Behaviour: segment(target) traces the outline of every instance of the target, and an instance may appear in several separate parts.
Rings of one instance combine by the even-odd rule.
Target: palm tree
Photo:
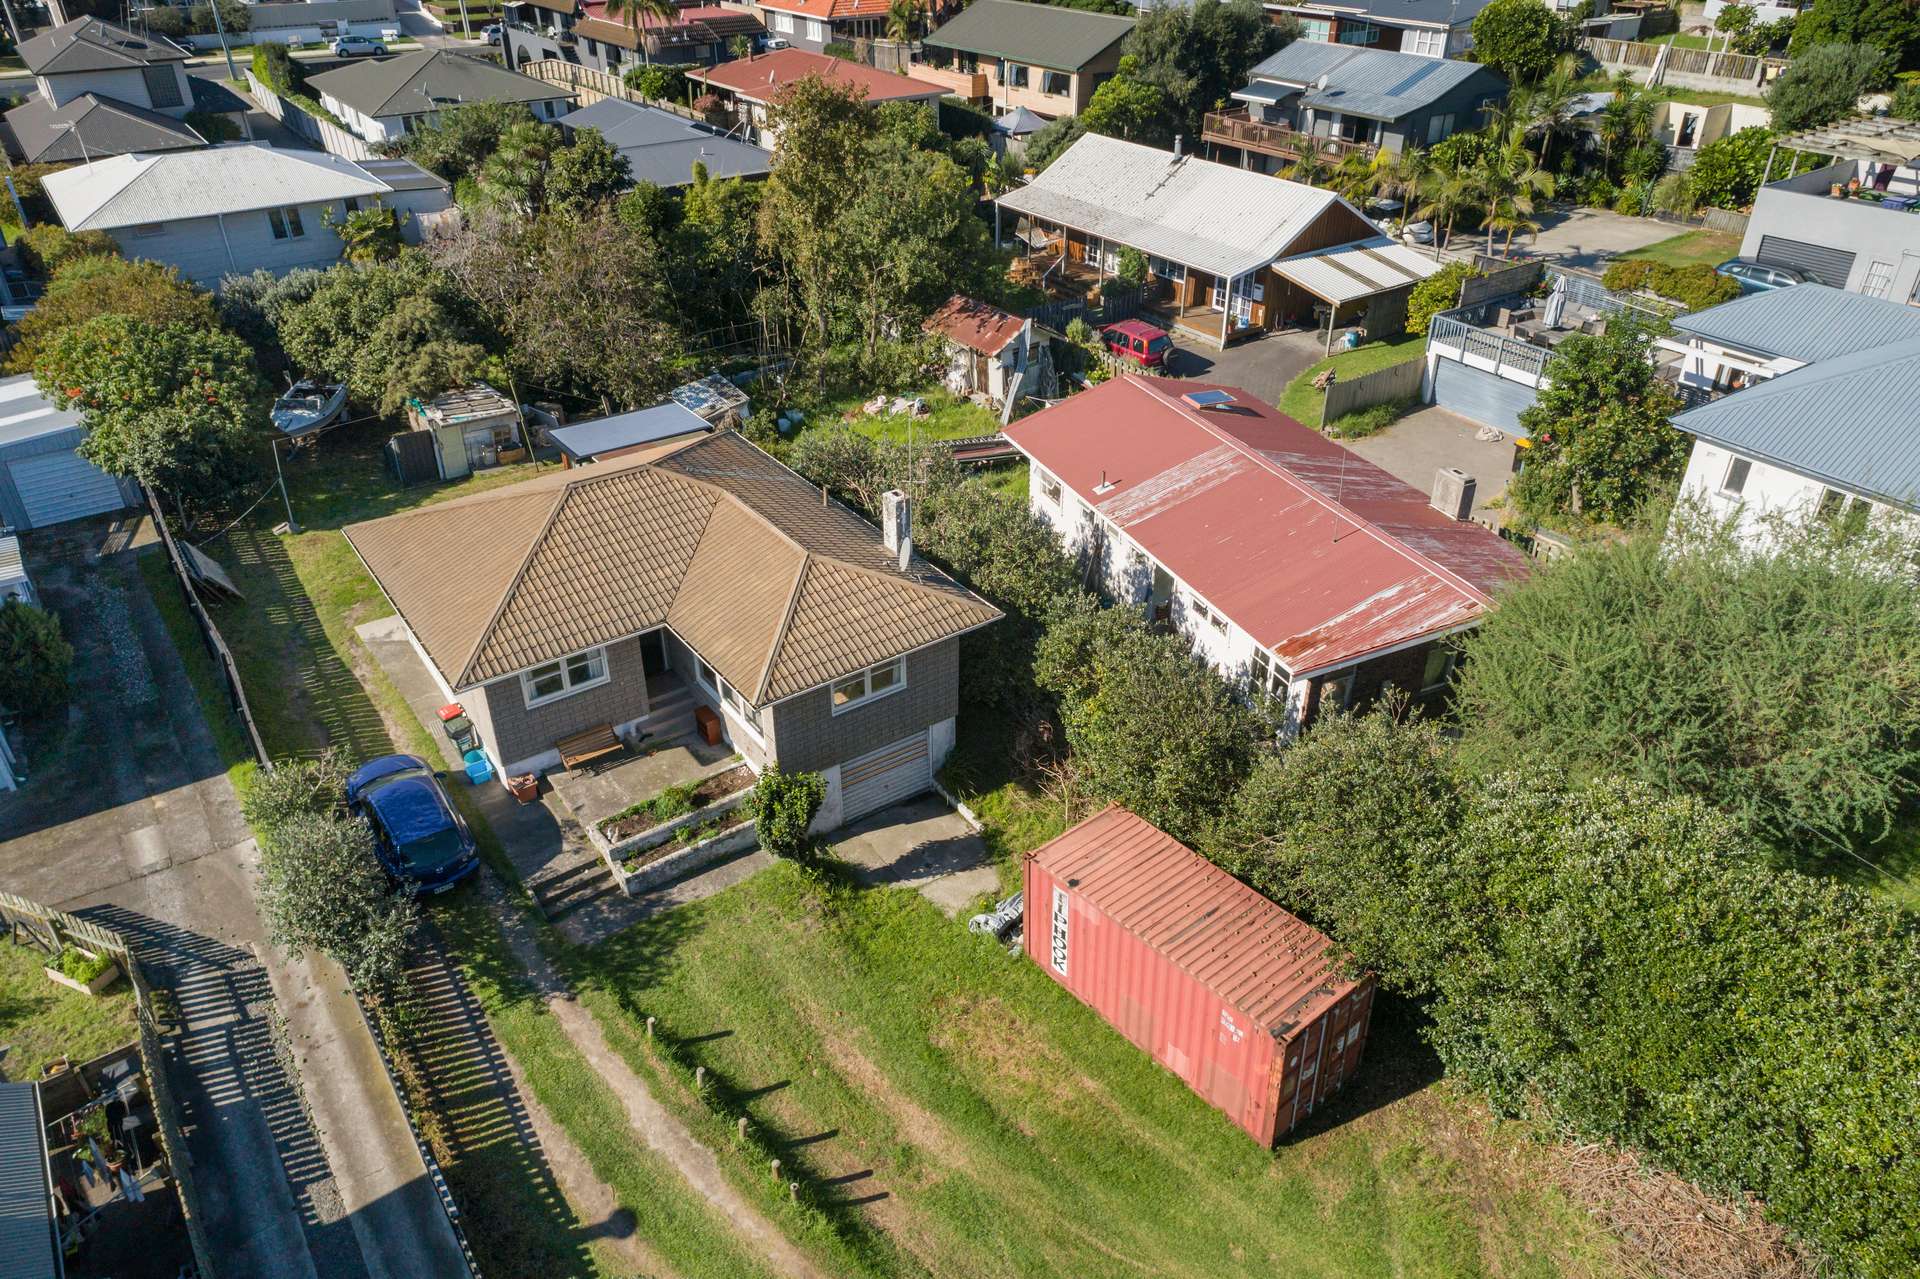
[[[918,23],[921,7],[921,0],[890,0],[885,19],[885,27],[889,38],[900,43],[908,43],[913,39]]]
[[[1529,133],[1541,137],[1537,159],[1543,167],[1547,165],[1555,142],[1562,136],[1572,131],[1574,118],[1573,107],[1581,92],[1578,86],[1580,78],[1578,60],[1574,55],[1566,55],[1557,61],[1553,69],[1532,91],[1529,98],[1527,125]]]
[[[1395,152],[1383,148],[1375,154],[1371,167],[1370,181],[1373,190],[1381,195],[1399,199],[1403,203],[1402,222],[1413,220],[1422,185],[1438,173],[1427,152],[1410,144],[1404,151]]]
[[[1456,216],[1477,207],[1478,196],[1473,174],[1456,170],[1439,170],[1436,178],[1429,181],[1427,199],[1415,212],[1416,218],[1427,221],[1435,227],[1432,241],[1433,257],[1438,262],[1444,242],[1449,242]]]
[[[1525,130],[1516,128],[1503,144],[1490,151],[1471,176],[1484,212],[1482,226],[1487,232],[1487,256],[1492,257],[1496,230],[1506,231],[1506,254],[1510,254],[1512,237],[1516,230],[1537,231],[1539,224],[1533,217],[1536,196],[1551,197],[1555,184],[1552,176],[1540,167],[1535,157],[1525,147]]]
[[[1304,147],[1299,157],[1287,171],[1285,177],[1290,180],[1308,185],[1317,185],[1326,179],[1327,168],[1317,145],[1310,141]]]
[[[643,63],[650,63],[643,27],[647,19],[651,18],[663,24],[671,23],[678,10],[672,0],[606,0],[605,14],[610,18],[624,18],[625,24],[633,34]]]
[[[1355,202],[1361,201],[1374,184],[1371,163],[1363,153],[1355,151],[1344,155],[1328,174],[1326,185],[1342,197]]]

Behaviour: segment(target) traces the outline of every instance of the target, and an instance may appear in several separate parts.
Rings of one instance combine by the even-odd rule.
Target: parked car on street
[[[1103,328],[1101,335],[1109,351],[1122,358],[1131,360],[1150,368],[1164,368],[1173,346],[1172,338],[1165,330],[1138,320],[1124,320]]]
[[[498,46],[502,40],[502,26],[498,23],[492,23],[483,28],[483,35],[488,45]]]
[[[1434,227],[1430,221],[1422,220],[1406,224],[1398,228],[1398,237],[1407,243],[1430,245],[1434,240]]]
[[[363,818],[372,830],[377,857],[387,873],[417,893],[445,892],[478,868],[477,849],[467,825],[450,802],[438,774],[416,755],[395,754],[377,758],[361,766],[348,780],[345,797],[349,810]]]
[[[387,53],[387,47],[382,41],[370,37],[351,35],[339,36],[333,43],[332,50],[336,56],[345,57],[383,55]]]
[[[1808,282],[1809,277],[1799,270],[1776,265],[1764,264],[1748,259],[1740,258],[1721,263],[1715,269],[1718,274],[1731,278],[1738,284],[1743,293],[1754,293],[1774,290]]]

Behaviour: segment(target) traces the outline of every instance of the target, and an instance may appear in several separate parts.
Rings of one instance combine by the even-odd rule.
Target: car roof
[[[450,810],[433,774],[419,760],[404,756],[391,756],[377,763],[385,764],[392,760],[407,760],[417,771],[390,769],[376,774],[368,780],[385,782],[365,795],[365,802],[374,812],[394,843],[402,845],[451,829],[454,824]]]
[[[1149,339],[1165,336],[1169,336],[1166,331],[1137,319],[1126,319],[1107,326],[1108,331]]]

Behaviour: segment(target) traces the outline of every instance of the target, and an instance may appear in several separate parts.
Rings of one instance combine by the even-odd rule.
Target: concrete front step
[[[526,886],[544,916],[551,922],[607,894],[619,895],[621,890],[604,861],[596,855],[567,866],[554,869],[528,882]]]

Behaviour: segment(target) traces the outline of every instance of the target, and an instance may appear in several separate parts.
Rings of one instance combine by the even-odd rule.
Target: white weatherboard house
[[[253,142],[203,150],[120,156],[46,175],[42,187],[69,231],[101,230],[112,236],[126,256],[177,267],[183,277],[213,290],[225,275],[331,265],[340,259],[344,245],[325,222],[362,207],[383,204],[407,215],[403,233],[410,242],[419,240],[421,217],[448,207],[448,184],[406,160],[350,161],[321,152],[281,150]]]
[[[556,121],[573,107],[574,92],[465,54],[446,50],[419,50],[387,59],[358,61],[315,76],[308,82],[323,106],[345,122],[352,133],[367,144],[396,139],[436,121],[441,111],[466,103],[483,102],[521,103],[537,120]]]

